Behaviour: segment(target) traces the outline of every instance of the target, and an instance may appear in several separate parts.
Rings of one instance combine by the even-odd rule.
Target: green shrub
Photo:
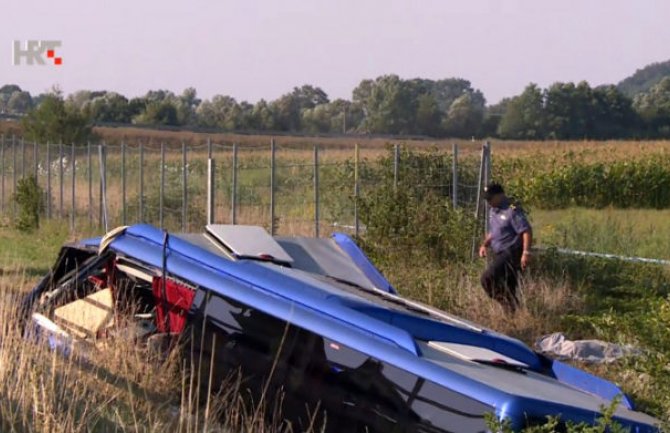
[[[32,175],[21,179],[18,182],[16,191],[13,196],[14,201],[18,207],[18,215],[15,221],[16,228],[22,231],[31,231],[39,228],[39,218],[44,206],[44,198],[42,189],[39,185],[36,178]]]

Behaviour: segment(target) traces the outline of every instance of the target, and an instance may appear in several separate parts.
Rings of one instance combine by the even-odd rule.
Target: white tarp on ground
[[[626,356],[635,355],[640,354],[639,350],[631,346],[625,345],[620,345],[599,340],[578,340],[574,341],[567,339],[565,335],[557,332],[552,334],[546,335],[538,339],[535,344],[535,350],[559,360],[576,360],[593,363],[609,363]]]

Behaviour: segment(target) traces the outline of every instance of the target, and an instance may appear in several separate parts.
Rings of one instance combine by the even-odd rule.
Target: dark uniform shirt
[[[491,247],[496,254],[515,247],[519,248],[522,247],[522,234],[531,229],[531,227],[522,209],[514,205],[510,204],[507,199],[497,207],[492,207],[490,213],[490,222],[489,222],[491,238]]]

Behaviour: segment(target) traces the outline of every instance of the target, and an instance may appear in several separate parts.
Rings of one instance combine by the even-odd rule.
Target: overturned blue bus
[[[401,297],[348,235],[335,234],[329,238],[272,237],[260,227],[233,225],[209,225],[203,233],[167,233],[147,224],[118,228],[100,238],[88,239],[63,247],[54,267],[24,299],[21,311],[27,323],[56,345],[75,339],[97,339],[113,326],[133,326],[139,340],[161,335],[185,336],[192,342],[183,346],[187,357],[203,361],[196,368],[212,376],[212,392],[232,373],[240,372],[247,395],[282,392],[282,415],[299,431],[316,408],[324,414],[326,432],[486,432],[485,414],[509,420],[514,429],[545,423],[547,415],[559,415],[562,422],[594,423],[602,408],[620,397],[614,420],[634,432],[658,432],[657,420],[634,409],[633,404],[614,384],[534,352],[523,343],[437,309]],[[131,315],[131,320],[118,320],[122,314]]]

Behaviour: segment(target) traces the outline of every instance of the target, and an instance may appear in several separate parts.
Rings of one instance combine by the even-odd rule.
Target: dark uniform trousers
[[[481,278],[481,283],[488,296],[500,303],[507,312],[514,313],[519,305],[519,299],[517,291],[519,277],[521,270],[521,266],[522,246],[515,246],[511,248],[497,253],[489,263]]]

